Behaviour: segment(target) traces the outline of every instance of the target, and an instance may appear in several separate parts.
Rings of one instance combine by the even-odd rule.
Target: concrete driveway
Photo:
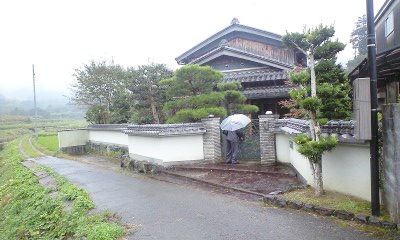
[[[205,239],[232,239],[353,239],[373,239],[361,232],[341,227],[330,218],[310,215],[305,213],[273,208],[267,208],[258,203],[245,201],[231,196],[214,193],[191,186],[187,186],[168,183],[133,174],[127,175],[120,172],[80,162],[52,157],[45,157],[35,160],[41,164],[51,167],[60,174],[68,178],[71,182],[88,190],[98,210],[109,210],[120,215],[125,223],[134,224],[140,226],[128,239],[182,239],[186,240]]]

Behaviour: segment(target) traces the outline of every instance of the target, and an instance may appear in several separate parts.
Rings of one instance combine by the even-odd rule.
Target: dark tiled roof
[[[217,55],[218,52],[229,52],[233,54],[237,54],[249,57],[255,59],[255,61],[257,60],[261,61],[265,63],[275,64],[276,66],[280,66],[281,68],[288,69],[293,68],[293,64],[288,63],[280,61],[276,59],[266,56],[264,56],[245,51],[244,50],[226,46],[222,46],[214,49],[195,59],[190,60],[189,64],[198,64],[203,60],[214,55]]]
[[[244,95],[249,99],[274,98],[283,97],[289,97],[289,96],[288,92],[293,89],[297,88],[297,86],[289,85],[279,85],[277,86],[273,86],[253,87],[247,88],[243,90]]]
[[[262,30],[255,28],[239,24],[231,24],[231,25],[218,32],[185,52],[176,58],[175,58],[178,63],[189,56],[190,55],[202,48],[210,44],[214,41],[223,37],[230,33],[235,31],[252,33],[262,37],[267,38],[274,39],[281,42],[281,35]]]
[[[188,135],[195,135],[204,134],[206,131],[202,123],[183,123],[181,124],[158,124],[136,125],[129,125],[128,128],[124,132],[129,135],[159,136]]]
[[[354,130],[355,126],[353,121],[337,121],[331,120],[326,124],[321,127],[321,133],[326,134],[337,134],[340,142],[345,143],[355,143],[362,144],[366,142],[363,140],[357,140],[354,135]],[[277,127],[281,130],[290,134],[309,133],[309,123],[307,120],[297,119],[289,118],[291,119],[277,119]]]
[[[222,81],[223,83],[235,81],[244,82],[257,82],[279,80],[288,80],[289,78],[289,73],[285,71],[272,72],[268,70],[246,70],[242,71],[225,72]]]
[[[110,131],[121,131],[125,130],[128,126],[128,124],[89,124],[88,127],[88,129],[93,130]]]

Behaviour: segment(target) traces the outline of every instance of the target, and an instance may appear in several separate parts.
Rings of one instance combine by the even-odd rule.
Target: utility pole
[[[366,0],[367,8],[367,38],[368,60],[368,70],[370,77],[370,85],[371,107],[371,130],[370,153],[370,161],[371,183],[371,205],[372,215],[376,216],[380,215],[379,183],[379,171],[378,148],[378,115],[377,84],[376,57],[375,30],[374,15],[373,0]]]
[[[38,137],[37,120],[37,114],[36,103],[36,99],[35,82],[35,77],[34,64],[32,64],[33,76],[33,84],[34,100],[34,106],[35,122],[35,137],[36,141],[38,141]]]

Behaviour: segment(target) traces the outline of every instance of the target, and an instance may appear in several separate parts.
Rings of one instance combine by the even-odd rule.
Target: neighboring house
[[[194,64],[210,66],[217,70],[221,71],[224,75],[222,82],[230,82],[237,81],[241,82],[244,93],[248,100],[248,103],[256,105],[261,109],[259,114],[263,114],[267,111],[271,111],[275,114],[283,114],[288,111],[279,107],[278,102],[289,97],[288,92],[292,89],[298,87],[288,83],[289,75],[289,71],[294,69],[297,66],[301,68],[306,67],[306,56],[299,52],[291,50],[283,46],[280,35],[240,24],[238,20],[234,18],[228,27],[213,35],[176,58],[177,63],[181,65]]]
[[[395,103],[399,94],[400,68],[400,0],[387,0],[385,2],[375,17],[376,52],[378,96],[379,105],[387,103]],[[367,59],[366,59],[356,67],[349,75],[352,80],[359,78],[369,77]]]

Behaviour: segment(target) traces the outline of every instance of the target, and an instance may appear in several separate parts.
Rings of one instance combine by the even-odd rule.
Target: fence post
[[[260,147],[261,163],[274,163],[276,162],[276,158],[275,135],[275,131],[276,121],[279,117],[279,115],[271,114],[267,114],[269,115],[259,115],[259,119],[260,139]]]
[[[203,136],[203,142],[204,160],[207,161],[218,162],[222,161],[221,154],[221,144],[220,123],[220,118],[210,117],[210,118],[201,120],[203,124],[206,129],[206,133]]]

